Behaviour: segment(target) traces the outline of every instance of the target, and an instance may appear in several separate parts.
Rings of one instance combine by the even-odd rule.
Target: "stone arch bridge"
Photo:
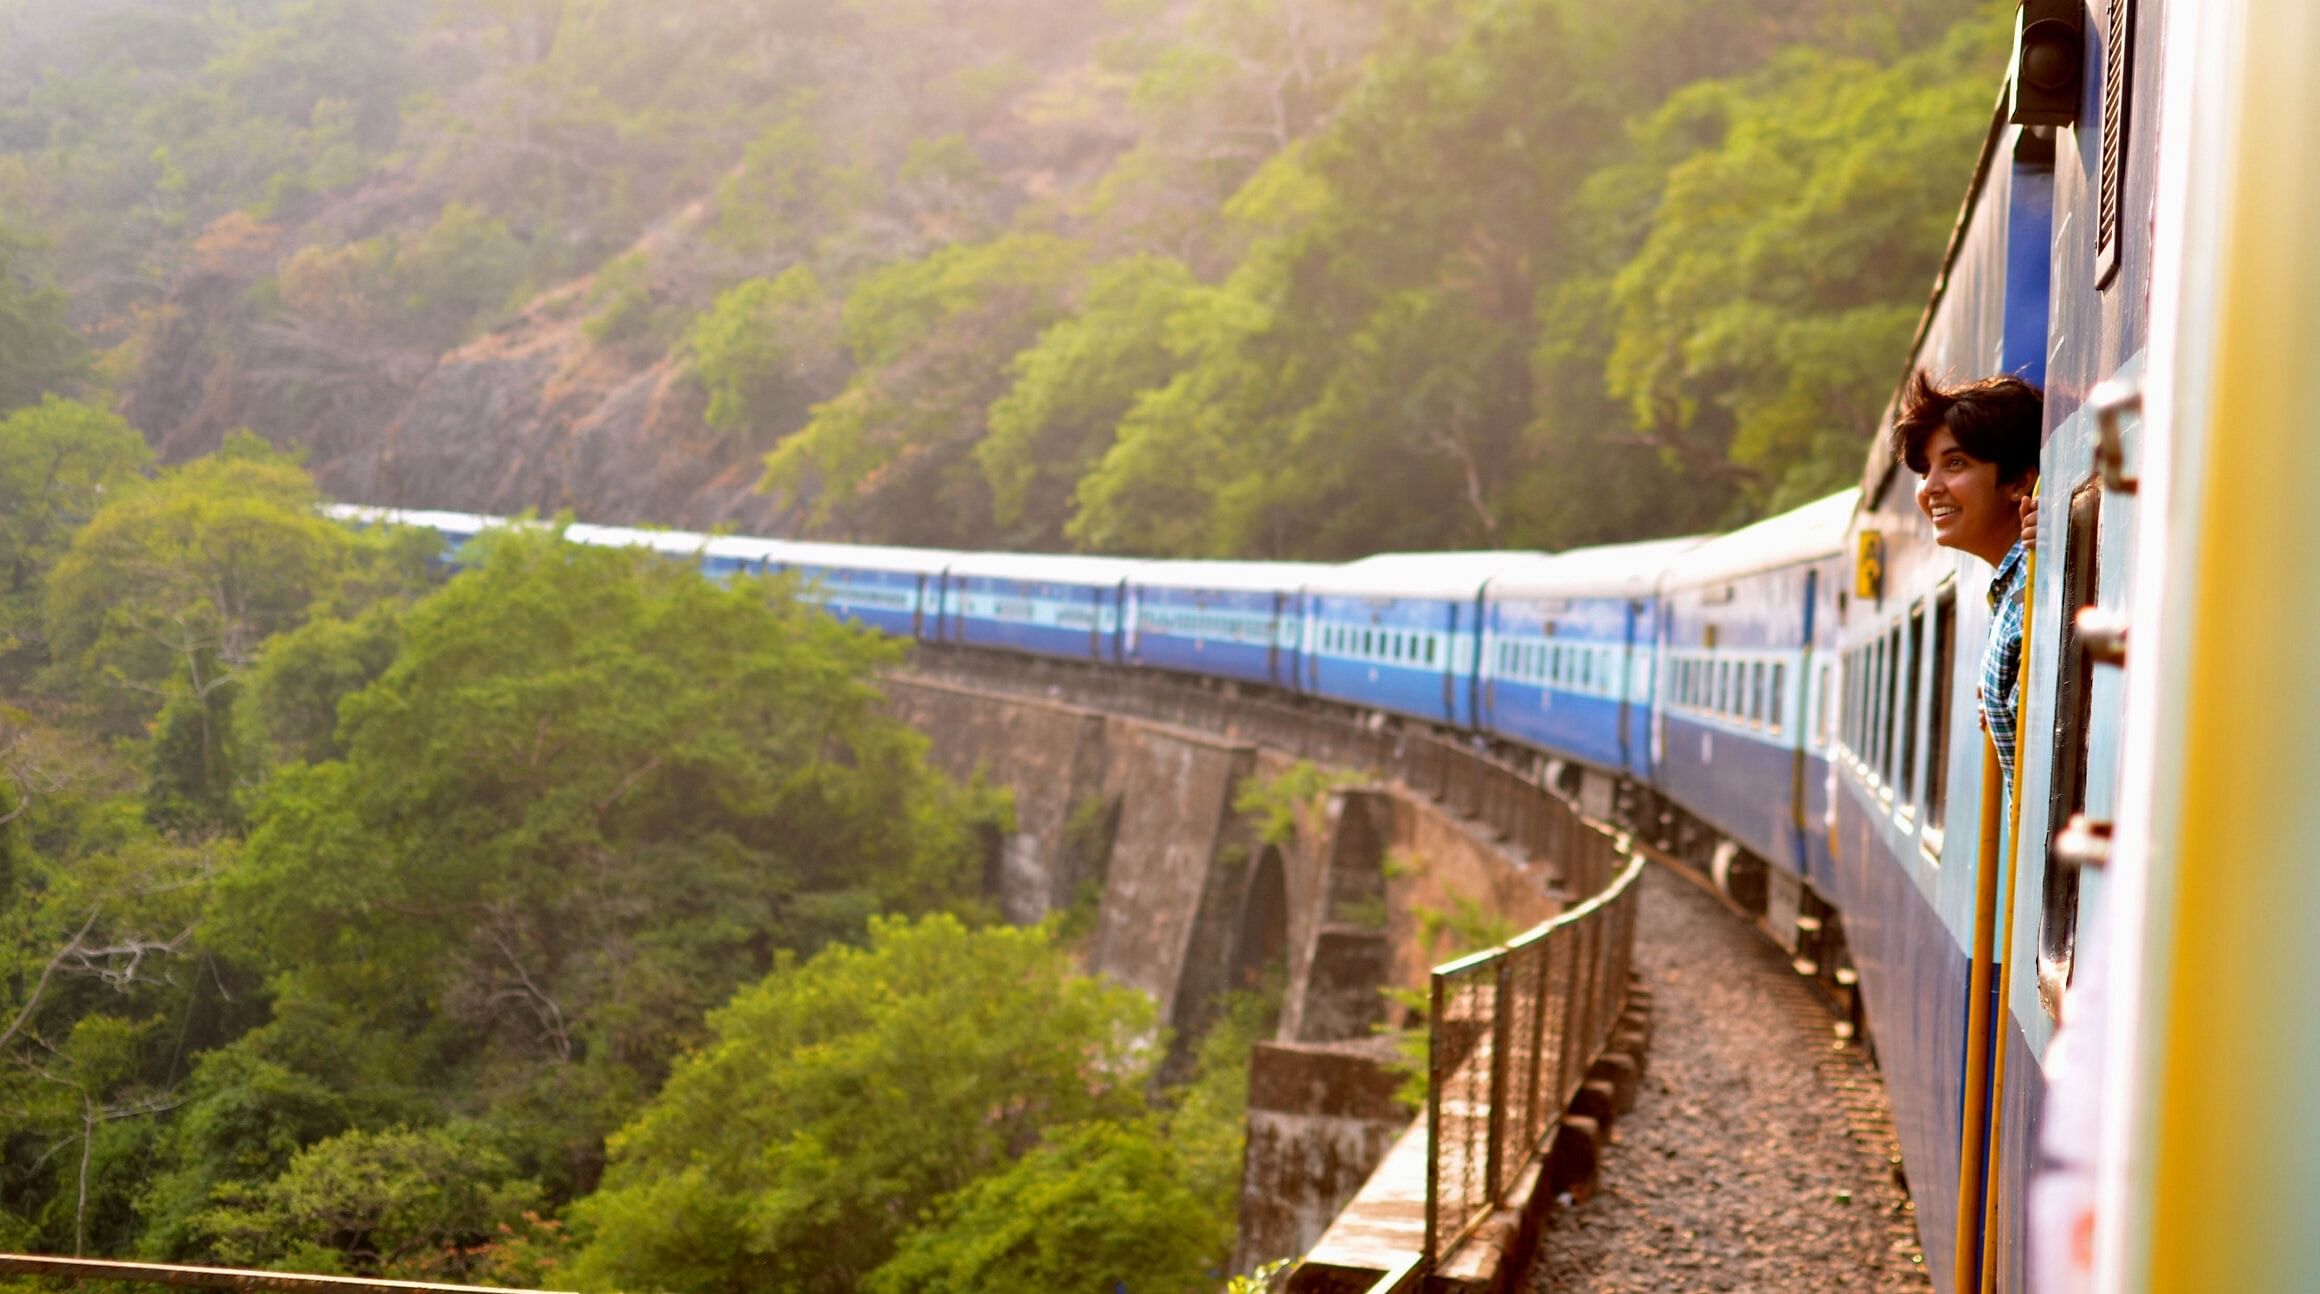
[[[1253,1055],[1239,1266],[1308,1250],[1411,1120],[1393,1096],[1402,1079],[1378,1027],[1402,1023],[1388,988],[1424,989],[1431,966],[1463,950],[1458,936],[1485,922],[1508,934],[1555,915],[1567,894],[1592,895],[1609,877],[1562,875],[1551,860],[1587,856],[1551,838],[1576,820],[1549,807],[1539,774],[1444,737],[1373,716],[1163,676],[927,646],[884,682],[892,710],[931,738],[933,760],[948,773],[1009,787],[1015,803],[1013,831],[993,843],[987,884],[1008,919],[1026,923],[1075,906],[1091,921],[1090,968],[1149,993],[1179,1038],[1197,1035],[1224,989],[1251,985],[1275,965],[1286,975],[1280,1031]]]

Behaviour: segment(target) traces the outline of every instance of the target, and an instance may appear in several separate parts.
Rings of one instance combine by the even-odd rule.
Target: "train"
[[[1868,452],[1859,486],[1735,531],[1556,552],[1392,553],[1341,564],[1160,560],[883,548],[574,524],[572,541],[650,547],[726,573],[786,574],[833,614],[924,643],[1172,673],[1329,703],[1501,748],[1558,791],[1692,865],[1865,1021],[1885,1077],[1931,1277],[1938,1291],[2297,1287],[2296,1225],[2320,1199],[2320,1117],[2288,1080],[2320,1036],[2307,1005],[2263,963],[2308,970],[2320,879],[2288,866],[2320,831],[2320,667],[2269,640],[2320,621],[2320,512],[2293,498],[2315,422],[2308,373],[2320,369],[2320,169],[2320,21],[2302,4],[2026,0],[2007,74],[1920,327],[1895,376],[2021,376],[2045,390],[2037,539],[2027,607],[2018,773],[2005,796],[1977,720],[1976,663],[1991,617],[1988,566],[1938,545],[1882,424],[1859,429]],[[341,505],[345,519],[427,525],[456,546],[500,520]],[[2210,957],[2240,968],[2219,996],[2192,991]],[[2185,1063],[2187,1039],[2215,1053],[2217,1065]]]

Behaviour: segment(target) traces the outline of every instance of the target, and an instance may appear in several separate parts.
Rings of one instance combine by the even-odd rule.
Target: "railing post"
[[[1551,935],[1532,947],[1532,959],[1536,964],[1534,988],[1528,1022],[1531,1036],[1529,1072],[1526,1081],[1527,1092],[1525,1124],[1526,1153],[1535,1153],[1544,1137],[1546,1110],[1541,1090],[1545,1020],[1551,982],[1549,971],[1552,939]]]
[[[1424,1254],[1428,1264],[1438,1260],[1440,1255],[1442,1184],[1444,1058],[1446,1051],[1443,1023],[1445,1004],[1444,977],[1437,973],[1429,977],[1427,1117],[1428,1121]]]
[[[1490,1034],[1492,1051],[1489,1075],[1485,1192],[1494,1207],[1502,1197],[1505,1169],[1502,1151],[1503,1144],[1510,1028],[1511,1023],[1507,1006],[1512,977],[1509,957],[1502,955],[1494,960]]]

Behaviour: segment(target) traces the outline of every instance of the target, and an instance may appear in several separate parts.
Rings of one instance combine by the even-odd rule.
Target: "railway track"
[[[1635,955],[1655,1000],[1655,1034],[1637,1104],[1616,1126],[1593,1196],[1565,1204],[1550,1215],[1532,1274],[1534,1291],[1639,1292],[1855,1290],[1916,1294],[1930,1289],[1883,1085],[1865,1047],[1842,1036],[1843,1017],[1760,935],[1682,865],[1658,856],[1647,873]]]

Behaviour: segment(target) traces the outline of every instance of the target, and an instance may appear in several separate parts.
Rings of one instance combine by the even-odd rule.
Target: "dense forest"
[[[2003,68],[2005,16],[1965,0],[1645,0],[1611,7],[1563,0],[535,0],[0,0],[0,255],[11,290],[1,394],[72,383],[105,394],[168,462],[211,451],[236,427],[306,452],[324,490],[346,499],[869,540],[1150,554],[1342,557],[1394,547],[1560,546],[1727,524],[1850,482],[1936,266]]]
[[[447,573],[431,532],[356,531],[320,517],[315,485],[297,463],[245,432],[204,457],[164,470],[118,416],[53,396],[0,419],[0,528],[11,580],[0,614],[0,1037],[0,1247],[587,1289],[952,1291],[1045,1288],[1211,1289],[1234,1232],[1247,1049],[1266,1023],[1263,995],[1232,998],[1203,1038],[1169,1041],[1144,996],[1078,971],[1071,915],[1030,930],[996,925],[980,896],[985,834],[1008,824],[1005,797],[932,774],[920,738],[883,713],[871,676],[900,650],[754,578],[723,585],[645,552],[565,546],[550,529],[489,536]]]
[[[1956,211],[2004,58],[2004,17],[1964,0],[1108,0],[0,0],[0,1247],[594,1289],[869,1291],[1212,1288],[1231,1242],[1247,1044],[1266,1027],[1261,997],[1222,1003],[1205,1038],[1166,1038],[1145,999],[1077,972],[1072,920],[1008,930],[979,896],[985,838],[1009,816],[1004,797],[937,777],[876,697],[895,648],[799,607],[783,589],[518,530],[490,536],[450,571],[428,540],[323,520],[323,497],[874,540],[1150,554],[1341,557],[1395,547],[1560,546],[1728,524],[1851,481]]]

